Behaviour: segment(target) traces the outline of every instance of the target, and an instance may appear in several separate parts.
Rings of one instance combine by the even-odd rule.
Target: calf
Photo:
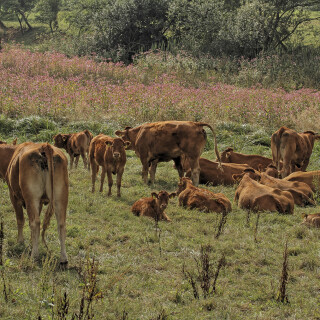
[[[317,214],[303,214],[303,216],[304,220],[303,220],[302,224],[305,224],[309,226],[313,226],[319,228],[320,228],[320,213],[315,213]]]
[[[120,197],[121,195],[120,188],[121,190],[121,181],[125,166],[126,162],[126,153],[125,148],[129,146],[131,142],[125,142],[120,138],[112,138],[108,136],[101,134],[94,138],[91,142],[89,150],[89,157],[91,166],[92,188],[92,192],[96,191],[95,190],[95,182],[98,170],[100,165],[102,168],[100,190],[102,193],[105,176],[107,172],[109,190],[108,192],[108,196],[111,196],[111,190],[113,183],[112,174],[117,175],[117,196]]]
[[[8,166],[15,151],[17,147],[16,145],[2,144],[0,144],[0,178],[4,180],[5,180],[5,177]]]
[[[313,193],[311,188],[306,184],[302,182],[296,182],[288,181],[281,179],[275,178],[265,173],[260,173],[256,171],[252,171],[246,170],[242,175],[242,176],[246,173],[253,179],[259,182],[264,185],[274,188],[277,188],[281,190],[290,192],[293,195],[294,203],[300,206],[311,205],[315,206],[316,205],[313,199]]]
[[[294,206],[294,200],[290,192],[281,190],[277,188],[273,188],[259,183],[251,178],[248,173],[244,174],[238,187],[235,194],[235,200],[240,208],[256,211],[277,211],[280,213],[286,213],[293,214]]]
[[[221,163],[221,168],[219,162],[214,162],[204,158],[199,158],[200,172],[200,178],[199,180],[200,184],[205,184],[209,183],[215,186],[220,184],[227,185],[231,185],[235,183],[234,179],[232,177],[233,174],[240,174],[246,169],[250,168],[249,165],[245,164],[225,163]],[[191,178],[191,171],[187,159],[182,158],[182,166],[184,171],[186,171],[186,176]]]
[[[231,203],[227,197],[223,194],[219,193],[214,193],[208,190],[201,188],[195,187],[190,179],[185,177],[182,177],[179,182],[177,194],[179,195],[179,205],[192,209],[196,208],[202,211],[207,212],[227,213],[231,211]]]
[[[167,207],[170,198],[176,197],[176,193],[169,194],[168,192],[162,190],[158,194],[154,192],[151,193],[151,197],[143,198],[136,201],[132,206],[131,210],[135,215],[140,216],[147,216],[153,218],[157,221],[162,220],[171,221],[164,211]]]
[[[286,127],[282,127],[274,133],[271,138],[271,146],[273,161],[277,168],[280,172],[280,160],[284,161],[283,162],[283,167],[281,173],[282,178],[286,177],[291,173],[295,171],[295,167],[301,168],[301,171],[305,171],[308,165],[309,161],[311,155],[315,140],[320,139],[319,135],[312,131],[306,131],[302,133],[298,133],[294,130],[290,129]]]
[[[58,134],[53,137],[54,141],[54,147],[62,148],[66,150],[70,157],[70,170],[73,166],[74,159],[75,157],[75,167],[77,168],[80,155],[82,157],[85,169],[88,165],[88,170],[90,170],[90,164],[88,164],[87,157],[89,150],[90,143],[93,137],[91,133],[87,130],[78,133],[68,134]]]
[[[10,197],[12,203],[16,214],[18,229],[18,241],[23,243],[23,230],[24,222],[23,207],[26,208],[29,219],[29,225],[31,229],[31,233],[32,249],[31,256],[35,258],[38,256],[38,243],[40,232],[40,213],[44,204],[49,204],[44,217],[42,232],[42,239],[45,244],[45,232],[49,225],[50,219],[54,211],[56,216],[61,250],[60,261],[63,265],[67,263],[67,257],[65,248],[66,228],[66,214],[68,199],[68,183],[67,160],[63,152],[47,143],[23,143],[18,146],[13,154],[7,170],[6,179],[9,187]]]
[[[311,188],[313,192],[320,190],[320,170],[316,170],[318,171],[300,172],[296,172],[292,173],[288,176],[283,179],[283,180],[290,181],[298,181],[306,183]]]
[[[234,152],[232,148],[229,147],[221,153],[220,158],[221,156],[221,161],[225,163],[231,163],[246,164],[255,169],[255,170],[264,169],[269,165],[272,164],[272,159],[267,158],[259,155],[251,155]]]

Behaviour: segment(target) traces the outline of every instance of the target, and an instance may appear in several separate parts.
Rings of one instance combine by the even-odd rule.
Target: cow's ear
[[[239,182],[241,180],[245,173],[241,173],[243,174],[233,174],[232,177],[234,181]]]
[[[131,142],[127,141],[125,143],[124,141],[125,148],[128,148],[131,144]]]
[[[125,133],[125,131],[122,131],[118,130],[115,132],[115,136],[116,135],[120,137],[124,135]]]
[[[169,198],[172,198],[176,197],[177,193],[176,195],[176,192],[172,192],[174,193],[169,194]]]
[[[308,214],[304,213],[301,213],[301,217],[304,219],[308,217]]]
[[[62,137],[62,141],[65,142],[68,140],[71,135],[63,135],[65,136],[60,136]]]
[[[153,197],[157,198],[158,200],[158,194],[156,192],[152,192],[151,195]]]

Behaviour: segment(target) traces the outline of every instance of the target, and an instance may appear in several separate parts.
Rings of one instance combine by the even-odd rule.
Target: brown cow
[[[140,216],[147,216],[153,218],[157,221],[162,220],[171,221],[164,211],[167,207],[170,198],[176,197],[176,193],[172,193],[170,194],[166,191],[161,190],[158,194],[154,192],[151,193],[151,197],[143,198],[136,201],[132,206],[131,210],[135,215]]]
[[[263,169],[264,170],[268,165],[272,164],[272,159],[267,158],[260,155],[254,155],[244,154],[236,152],[234,152],[232,148],[229,147],[221,153],[220,158],[221,156],[221,161],[224,163],[231,163],[246,164],[255,169],[255,170],[259,170]]]
[[[6,178],[9,188],[11,201],[15,210],[18,228],[18,241],[23,243],[23,230],[24,222],[23,207],[26,208],[29,219],[29,225],[31,229],[31,233],[32,249],[31,256],[35,258],[38,256],[38,244],[40,232],[40,215],[43,204],[49,204],[44,217],[42,233],[42,239],[45,244],[45,232],[49,225],[50,219],[54,211],[56,216],[61,250],[60,263],[67,264],[67,256],[65,247],[66,229],[66,214],[68,199],[68,183],[67,160],[63,152],[47,143],[29,143],[31,142],[18,145],[13,155],[8,167]]]
[[[181,178],[183,176],[183,172],[181,164],[181,156],[184,155],[188,158],[191,170],[191,178],[194,184],[198,186],[200,172],[199,159],[205,145],[206,139],[206,133],[203,127],[209,127],[213,132],[215,143],[215,151],[219,160],[220,156],[217,147],[215,132],[209,124],[201,122],[181,121],[161,121],[163,122],[148,123],[135,128],[128,127],[123,131],[116,131],[115,134],[122,137],[126,141],[131,142],[131,146],[141,161],[143,167],[142,172],[142,176],[145,183],[147,183],[148,177],[148,170],[150,166],[150,175],[151,183],[154,184],[157,163],[172,160],[173,160]]]
[[[315,170],[317,171],[301,172],[294,172],[292,173],[288,176],[283,179],[283,180],[292,181],[298,181],[306,183],[312,190],[314,192],[318,190],[320,190],[320,170]]]
[[[280,160],[284,161],[283,162],[283,167],[281,173],[282,178],[286,177],[291,173],[295,171],[295,166],[302,169],[300,171],[306,171],[312,151],[315,140],[320,139],[319,135],[312,131],[306,131],[300,134],[293,130],[286,127],[282,127],[272,135],[271,140],[271,147],[273,159],[274,164],[277,166],[278,171],[280,171]]]
[[[117,196],[120,197],[121,195],[120,189],[121,187],[121,181],[125,166],[126,162],[126,153],[125,148],[129,146],[131,142],[125,142],[120,138],[112,138],[106,135],[100,134],[94,138],[91,142],[89,150],[89,159],[91,166],[92,188],[92,192],[96,191],[95,190],[95,182],[98,170],[100,165],[102,168],[100,190],[102,193],[105,176],[107,172],[108,183],[109,189],[108,196],[111,196],[111,190],[113,183],[112,174],[117,175]]]
[[[274,188],[277,188],[281,190],[290,192],[292,194],[295,204],[299,206],[311,205],[315,206],[316,205],[313,199],[313,191],[306,183],[294,181],[294,182],[276,178],[270,176],[265,172],[261,173],[250,169],[245,171],[240,175],[234,175],[234,178],[238,178],[244,176],[242,175],[247,174],[253,179],[264,185]]]
[[[304,220],[303,220],[302,224],[305,224],[309,226],[313,226],[319,228],[320,228],[320,213],[315,213],[317,214],[303,214],[303,216]]]
[[[235,196],[235,200],[240,208],[256,211],[277,211],[280,213],[286,213],[293,214],[294,206],[294,200],[290,192],[281,190],[277,188],[273,188],[265,185],[263,185],[251,178],[247,172],[242,178],[240,183],[236,191]]]
[[[77,169],[80,154],[83,160],[84,166],[86,169],[88,164],[88,170],[90,170],[90,165],[87,160],[87,155],[89,151],[89,146],[93,136],[87,129],[83,131],[78,133],[68,134],[58,134],[53,137],[54,141],[54,147],[62,148],[66,150],[70,157],[70,169],[72,169],[74,160],[75,157],[75,166]]]
[[[196,208],[202,211],[207,212],[227,213],[232,210],[230,201],[224,194],[220,193],[215,193],[211,191],[201,188],[195,187],[190,179],[186,177],[181,177],[179,183],[177,193],[179,197],[179,205],[192,209]]]
[[[232,176],[234,174],[238,174],[242,173],[246,169],[250,169],[249,165],[244,164],[226,163],[221,163],[222,168],[223,170],[220,169],[218,162],[214,162],[204,158],[199,158],[200,172],[200,176],[199,180],[200,184],[205,184],[209,183],[215,186],[220,184],[227,185],[231,185],[235,183],[235,181]],[[191,170],[187,160],[182,155],[182,166],[184,171],[186,171],[186,176],[189,177],[191,176]]]
[[[4,180],[5,180],[5,177],[7,169],[13,154],[17,147],[17,145],[1,144],[0,145],[0,178]]]

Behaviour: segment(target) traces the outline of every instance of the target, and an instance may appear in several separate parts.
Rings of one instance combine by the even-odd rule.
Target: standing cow
[[[31,232],[32,249],[31,256],[35,259],[38,255],[38,246],[40,231],[40,213],[44,204],[49,204],[44,217],[42,233],[42,239],[45,244],[45,232],[49,225],[50,219],[53,213],[56,215],[61,251],[60,261],[62,265],[67,263],[67,256],[65,247],[66,229],[66,213],[68,201],[68,183],[67,160],[63,152],[47,143],[29,143],[22,143],[17,147],[8,166],[6,178],[9,188],[10,196],[16,215],[18,230],[18,242],[24,242],[23,233],[24,220],[23,207],[27,210]]]
[[[181,178],[183,175],[183,169],[181,163],[181,156],[185,155],[189,162],[191,170],[191,178],[196,187],[199,182],[199,176],[200,172],[199,159],[206,142],[206,133],[203,127],[209,127],[213,133],[215,142],[215,151],[220,163],[220,156],[218,151],[215,133],[213,129],[209,124],[202,122],[180,121],[161,121],[163,122],[148,123],[135,128],[126,127],[124,131],[116,131],[115,134],[122,137],[126,141],[131,142],[131,147],[140,159],[143,167],[142,172],[142,177],[145,183],[147,183],[148,177],[148,171],[150,166],[150,174],[151,184],[154,184],[156,169],[158,162],[165,162],[173,160]]]
[[[125,148],[129,146],[131,142],[125,142],[120,138],[114,138],[101,134],[94,138],[91,142],[89,150],[89,160],[91,165],[92,181],[92,192],[96,191],[95,190],[95,182],[98,170],[100,165],[102,168],[100,190],[102,193],[105,176],[107,172],[109,191],[107,196],[111,196],[111,190],[113,183],[112,174],[117,175],[117,196],[120,197],[121,195],[120,188],[121,190],[121,181],[125,166],[126,162],[126,153]]]
[[[280,160],[284,161],[283,162],[283,168],[281,172],[282,179],[291,173],[295,171],[295,166],[302,169],[300,171],[306,171],[312,151],[314,144],[315,140],[320,139],[319,135],[312,131],[306,131],[300,134],[293,130],[286,127],[282,127],[272,135],[271,140],[271,146],[273,161],[276,165],[279,172],[280,172]]]
[[[66,150],[70,157],[70,170],[73,166],[74,159],[75,157],[75,167],[77,168],[80,155],[82,157],[85,169],[88,165],[88,170],[90,170],[90,164],[88,164],[87,157],[89,150],[90,143],[93,137],[90,131],[86,130],[78,133],[68,134],[58,134],[53,137],[54,141],[54,147],[62,148]]]

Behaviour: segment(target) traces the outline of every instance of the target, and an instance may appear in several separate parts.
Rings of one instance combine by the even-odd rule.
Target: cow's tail
[[[278,131],[278,132],[272,135],[272,140],[276,147],[276,153],[274,156],[273,161],[275,162],[275,166],[277,167],[278,172],[280,172],[280,147],[281,139],[283,132],[288,128],[284,127],[281,127]]]
[[[218,148],[216,137],[216,134],[214,128],[210,125],[206,123],[202,122],[198,122],[200,123],[195,123],[198,125],[204,127],[206,126],[207,127],[212,131],[214,139],[215,147],[215,152],[219,163],[218,167],[219,165],[220,170],[224,171],[223,170],[223,167],[222,167],[220,154]]]
[[[46,247],[48,248],[45,240],[45,232],[48,227],[50,223],[50,220],[54,212],[54,176],[53,155],[53,151],[52,146],[48,143],[42,147],[42,149],[41,153],[45,153],[44,154],[47,160],[48,167],[48,171],[50,182],[50,188],[48,196],[49,198],[49,202],[47,210],[44,217],[43,226],[41,236],[42,236],[42,240]]]

